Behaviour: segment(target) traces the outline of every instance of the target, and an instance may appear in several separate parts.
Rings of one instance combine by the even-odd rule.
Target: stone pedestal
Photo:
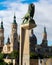
[[[20,53],[19,64],[22,65],[30,65],[30,43],[29,34],[29,30],[30,30],[35,27],[36,27],[36,24],[33,18],[34,14],[34,10],[35,8],[34,4],[30,4],[29,7],[28,11],[24,18],[23,22],[20,28],[21,28],[20,33]]]

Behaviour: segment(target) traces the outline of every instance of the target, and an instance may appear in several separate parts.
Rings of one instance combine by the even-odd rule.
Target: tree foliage
[[[19,57],[19,52],[17,51],[13,51],[10,55],[9,53],[10,58],[14,59]]]
[[[0,60],[3,59],[4,55],[3,53],[0,53]]]
[[[0,65],[9,65],[5,62],[3,61],[5,60],[0,59]]]

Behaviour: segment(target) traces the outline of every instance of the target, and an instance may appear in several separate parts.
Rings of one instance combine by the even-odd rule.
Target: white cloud
[[[10,37],[11,31],[11,25],[13,21],[14,11],[15,13],[17,22],[19,26],[18,27],[18,34],[19,32],[20,27],[19,27],[22,22],[22,19],[20,18],[24,18],[23,17],[26,12],[28,8],[27,5],[28,7],[27,3],[26,6],[24,3],[24,5],[20,3],[9,3],[9,7],[7,4],[8,7],[7,10],[0,10],[0,22],[3,18],[5,32],[5,39],[6,37],[5,41],[9,35]],[[5,4],[6,4],[6,3],[5,2]]]
[[[36,33],[38,40],[41,39],[42,39],[41,34],[40,33],[43,32],[42,30],[45,25],[47,29],[48,39],[50,41],[52,41],[52,30],[51,32],[52,28],[52,4],[50,4],[51,0],[47,1],[48,0],[40,0],[40,2],[36,3],[36,8],[35,19],[37,23],[38,27],[37,25],[37,29],[40,29],[36,31],[38,32]],[[40,35],[37,34],[39,33]]]
[[[37,22],[37,26],[38,27],[34,28],[34,32],[36,35],[39,42],[39,40],[42,41],[42,37],[43,31],[44,26],[46,26],[47,30],[48,38],[49,41],[52,41],[52,30],[51,32],[52,28],[52,3],[51,5],[52,0],[41,0],[38,2],[34,3],[35,5],[35,13],[34,17],[36,24]],[[16,2],[10,2],[6,4],[6,3],[5,1],[4,5],[5,3],[8,8],[7,9],[7,10],[0,11],[0,17],[3,18],[5,30],[5,38],[7,34],[8,36],[10,32],[9,33],[9,29],[11,32],[11,23],[13,22],[13,18],[14,12],[15,12],[18,25],[19,25],[18,28],[18,34],[19,32],[20,27],[19,27],[22,21],[22,19],[21,19],[25,14],[26,13],[28,8],[28,4],[23,4],[19,2],[18,3]]]

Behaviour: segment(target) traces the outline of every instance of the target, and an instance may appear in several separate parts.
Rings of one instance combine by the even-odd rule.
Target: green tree
[[[9,65],[5,62],[3,61],[5,60],[0,59],[0,65]]]
[[[10,55],[9,53],[10,58],[18,58],[19,56],[19,52],[17,51],[13,51]]]
[[[0,53],[0,60],[3,59],[4,55],[3,53]]]
[[[0,53],[0,65],[8,65],[5,61],[4,63],[3,56],[4,58],[4,54],[2,53]]]

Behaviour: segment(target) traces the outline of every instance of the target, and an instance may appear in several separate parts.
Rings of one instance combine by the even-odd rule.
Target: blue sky
[[[31,1],[27,0],[23,0],[25,1],[21,1],[21,3],[27,3],[38,2],[40,0],[29,0]]]
[[[40,0],[29,0],[31,1],[27,0],[0,0],[0,10],[6,10],[7,8],[6,4],[3,3],[8,2],[6,3],[11,2],[19,2],[25,4],[26,3],[30,4],[28,3],[38,2]],[[9,4],[8,3],[8,5],[9,5]]]
[[[8,40],[7,39],[8,35],[10,38],[11,30],[11,24],[13,21],[14,12],[15,12],[16,18],[16,20],[18,24],[18,35],[20,32],[20,26],[22,21],[21,18],[24,17],[25,13],[26,14],[28,7],[28,6],[30,3],[34,3],[35,5],[35,10],[34,19],[37,25],[37,26],[38,27],[34,28],[34,32],[37,37],[38,43],[41,43],[43,38],[44,25],[45,26],[46,26],[47,33],[48,37],[47,35],[48,39],[47,37],[48,41],[48,44],[51,45],[52,45],[52,30],[51,32],[52,28],[52,0],[0,0],[0,22],[3,18],[3,21],[5,30],[4,34],[5,32],[5,40]],[[5,42],[6,42],[6,41],[5,41]]]
[[[27,3],[31,2],[30,3],[39,1],[37,0],[0,0],[0,2],[6,2],[4,1],[13,2],[18,1]]]
[[[0,0],[0,2],[5,2],[6,1],[11,2],[16,1],[18,0]]]

